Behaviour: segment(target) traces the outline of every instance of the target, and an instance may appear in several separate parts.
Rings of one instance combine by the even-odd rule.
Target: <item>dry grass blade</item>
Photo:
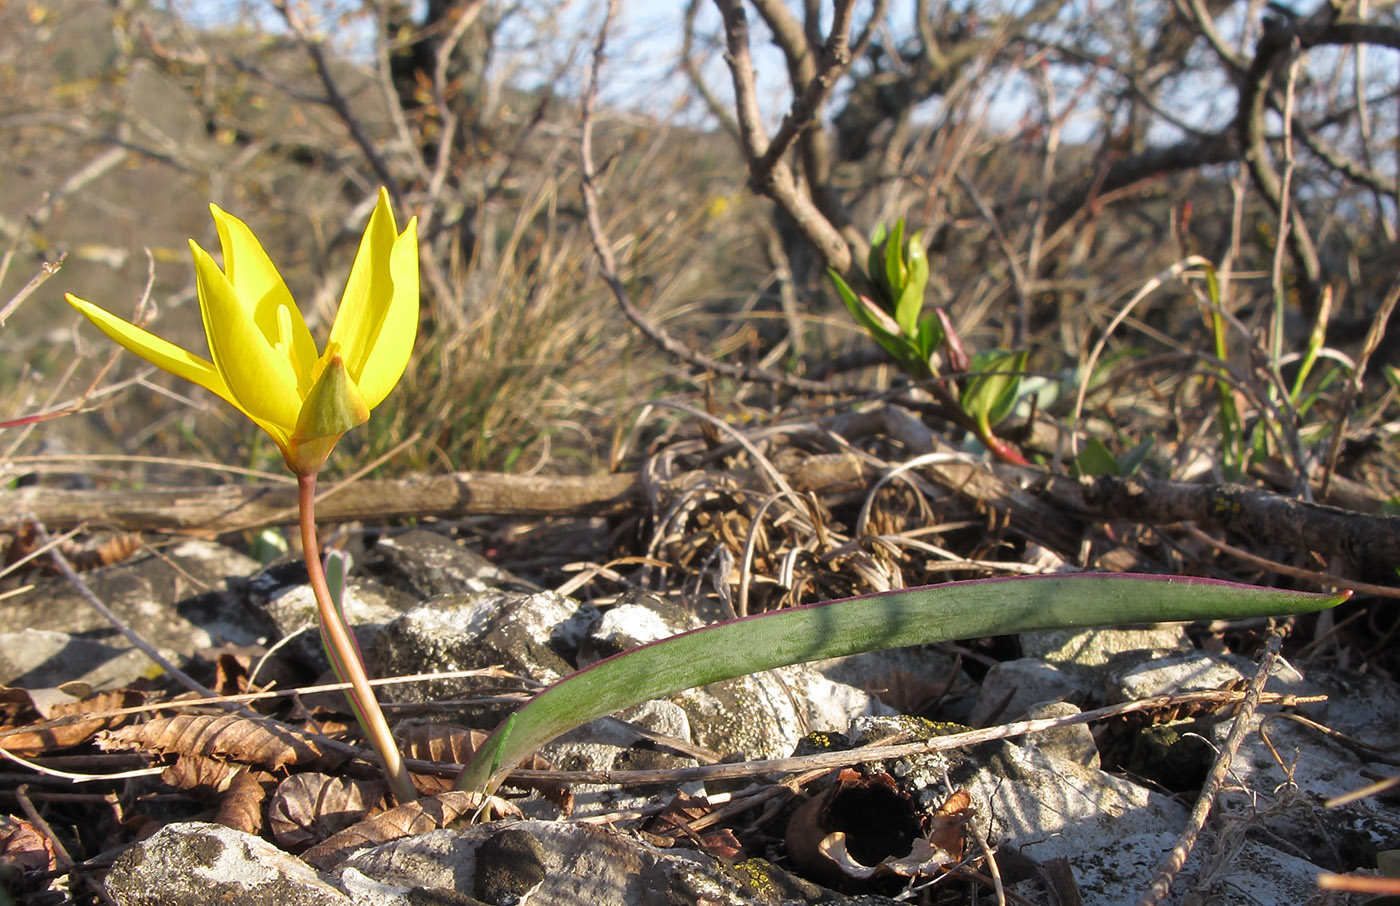
[[[449,791],[401,805],[371,817],[333,836],[304,853],[303,858],[312,865],[323,870],[328,870],[358,848],[383,843],[406,836],[421,834],[448,826],[460,819],[469,817],[485,805],[499,816],[521,818],[521,812],[513,805],[496,797],[484,797],[475,791]]]
[[[106,751],[152,750],[163,754],[199,755],[229,759],[274,770],[290,765],[324,764],[328,756],[313,742],[291,728],[269,720],[254,720],[233,715],[178,715],[153,720],[146,723],[101,734],[96,741]]]
[[[386,792],[385,784],[377,780],[336,777],[316,772],[305,772],[288,777],[279,784],[268,809],[268,822],[271,833],[280,845],[295,851],[320,842],[356,824],[382,808]]]

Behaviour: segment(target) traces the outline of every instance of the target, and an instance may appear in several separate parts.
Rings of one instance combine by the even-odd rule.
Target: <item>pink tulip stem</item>
[[[316,600],[322,637],[337,678],[352,685],[348,697],[362,731],[378,755],[395,797],[401,803],[413,802],[418,795],[367,676],[355,642],[332,598],[319,552],[314,515],[316,473],[298,474],[300,525],[304,554],[310,585]]]

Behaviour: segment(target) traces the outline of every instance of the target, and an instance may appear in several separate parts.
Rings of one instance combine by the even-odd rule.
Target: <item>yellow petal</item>
[[[154,365],[209,390],[229,402],[234,403],[233,397],[222,377],[211,362],[124,320],[87,301],[67,293],[65,299],[115,342]]]
[[[371,409],[384,399],[399,380],[408,361],[416,335],[419,303],[418,254],[415,218],[411,220],[402,234],[398,234],[387,191],[381,188],[379,200],[367,226],[349,276],[327,348],[338,348],[351,379],[357,384]]]
[[[194,259],[199,300],[212,361],[228,388],[231,402],[268,432],[283,448],[296,424],[301,404],[297,376],[289,359],[275,350],[241,302],[224,273],[198,244],[190,241]]]
[[[223,270],[239,301],[250,312],[254,322],[272,347],[282,347],[302,382],[299,388],[301,396],[309,391],[310,375],[318,356],[314,341],[287,286],[256,236],[244,222],[211,203],[210,208],[218,232],[223,260]]]

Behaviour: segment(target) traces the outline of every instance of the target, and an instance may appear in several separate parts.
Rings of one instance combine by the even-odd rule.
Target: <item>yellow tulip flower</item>
[[[67,301],[119,344],[157,366],[204,387],[232,404],[272,437],[292,472],[301,475],[317,473],[342,433],[368,420],[370,410],[383,400],[403,375],[416,336],[419,306],[418,254],[415,218],[399,233],[386,191],[382,189],[361,241],[324,351],[318,354],[309,330],[286,285],[255,235],[244,222],[211,204],[223,258],[223,269],[194,240],[189,241],[196,270],[198,298],[210,356],[208,360],[158,337],[70,293]]]

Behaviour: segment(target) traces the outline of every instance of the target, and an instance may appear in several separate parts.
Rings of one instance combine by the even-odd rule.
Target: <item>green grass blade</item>
[[[543,744],[562,733],[613,711],[692,687],[806,661],[875,650],[1026,631],[1166,621],[1245,618],[1321,610],[1346,600],[1347,594],[1324,595],[1272,590],[1202,579],[1104,574],[1016,577],[949,583],[790,608],[709,626],[635,648],[578,671],[538,694],[487,740],[456,780],[456,789],[494,791],[507,773]]]

